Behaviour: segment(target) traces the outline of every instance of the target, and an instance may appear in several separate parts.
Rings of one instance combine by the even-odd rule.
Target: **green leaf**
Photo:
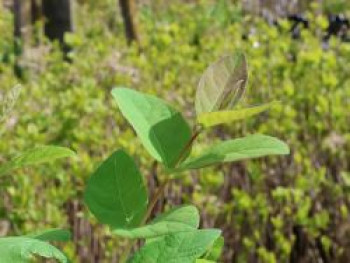
[[[216,263],[216,261],[213,261],[205,259],[196,259],[196,261],[194,262],[199,263]]]
[[[33,256],[39,256],[47,258],[57,259],[59,262],[64,263],[68,262],[67,257],[63,253],[53,246],[46,242],[32,238],[26,237],[7,237],[5,238],[0,238],[0,262],[13,263],[25,263],[32,262]]]
[[[254,134],[256,135],[250,135],[245,137],[227,141],[221,142],[215,145],[207,150],[201,155],[197,157],[190,158],[179,167],[178,171],[190,169],[196,169],[201,168],[207,166],[225,162],[229,162],[272,155],[282,155],[289,154],[289,147],[283,142],[276,138],[264,135]]]
[[[0,167],[0,176],[1,176],[11,171],[25,166],[37,164],[51,161],[57,159],[67,157],[71,157],[76,156],[74,152],[67,148],[56,146],[40,146],[25,152],[16,157],[12,160],[6,163]]]
[[[197,90],[195,104],[197,116],[205,112],[210,112],[230,109],[240,100],[243,95],[248,77],[247,68],[247,63],[243,53],[238,52],[232,56],[225,56],[207,68],[201,78]]]
[[[212,261],[214,261],[214,262],[219,260],[221,256],[224,244],[224,238],[221,236],[215,240],[215,241],[211,248],[209,249],[203,258],[204,259]]]
[[[182,152],[190,140],[191,136],[191,128],[181,114],[163,101],[156,97],[138,92],[134,90],[123,88],[116,88],[111,92],[125,118],[130,122],[145,147],[152,156],[157,160],[164,163],[165,166],[170,167],[174,167],[177,163]],[[190,148],[186,153],[187,156],[189,153]]]
[[[49,229],[45,230],[27,235],[27,237],[29,237],[37,239],[44,241],[60,241],[65,242],[70,240],[71,239],[71,235],[69,231],[61,229]]]
[[[211,246],[221,233],[221,231],[216,229],[207,229],[205,230],[198,230],[190,232],[183,232],[167,235],[152,242],[148,243],[143,247],[131,258],[130,263],[162,263],[166,262],[177,263],[193,263],[198,258],[204,254],[207,249]]]
[[[112,229],[121,228],[127,228],[139,226],[143,218],[147,208],[148,201],[146,189],[143,179],[134,161],[127,153],[122,150],[118,150],[111,155],[108,159],[103,162],[89,179],[85,193],[85,201],[90,210],[101,223],[108,224]]]
[[[113,231],[114,234],[128,238],[152,238],[157,237],[168,234],[181,232],[188,231],[192,231],[198,228],[199,224],[199,213],[196,207],[192,206],[183,206],[172,209],[165,213],[160,215],[156,218],[149,224],[141,227],[130,229],[117,229]]]
[[[209,127],[221,124],[235,121],[245,119],[252,116],[256,115],[268,109],[277,102],[272,102],[270,103],[253,107],[236,110],[224,111],[213,112],[209,112],[201,113],[201,114],[197,116],[197,122],[201,124],[205,127]]]

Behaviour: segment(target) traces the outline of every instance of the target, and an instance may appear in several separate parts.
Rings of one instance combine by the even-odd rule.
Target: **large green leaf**
[[[246,60],[243,53],[238,52],[232,56],[225,56],[213,64],[208,67],[202,76],[199,83],[196,95],[195,106],[197,115],[207,112],[226,110],[232,108],[241,98],[244,92],[248,77]]]
[[[229,162],[272,155],[280,155],[289,154],[289,147],[283,142],[276,138],[264,135],[257,134],[255,135],[250,135],[242,138],[226,141],[221,142],[215,145],[207,150],[202,154],[198,157],[190,158],[180,166],[178,170],[195,169],[201,168],[207,166],[225,162]]]
[[[204,254],[206,250],[210,247],[219,236],[221,232],[220,230],[212,229],[208,229],[204,230],[198,230],[190,232],[183,232],[167,235],[152,242],[148,243],[143,247],[130,259],[129,263],[163,263],[167,262],[172,263],[193,263],[198,258]]]
[[[266,104],[248,108],[245,108],[237,110],[232,110],[212,112],[208,112],[202,113],[201,114],[197,116],[197,122],[201,124],[205,127],[209,127],[221,124],[244,119],[256,115],[268,109],[277,102],[272,102],[267,104]]]
[[[168,234],[181,232],[188,231],[192,231],[198,228],[199,224],[199,213],[196,207],[192,206],[183,206],[172,209],[166,213],[162,214],[156,218],[149,224],[141,227],[130,229],[117,229],[112,232],[117,235],[129,238],[152,238],[157,237]]]
[[[180,155],[183,155],[183,150],[191,139],[191,128],[181,114],[163,101],[156,97],[138,92],[134,90],[123,88],[114,88],[112,93],[122,113],[133,127],[145,147],[155,159],[162,162],[168,167],[174,167],[178,162]],[[188,150],[186,154],[190,152]]]
[[[0,167],[0,176],[1,176],[15,169],[30,165],[42,163],[65,157],[70,157],[75,156],[74,152],[67,148],[56,146],[40,146],[25,152],[16,157],[12,160],[6,163]]]
[[[49,258],[56,259],[60,262],[64,263],[69,262],[67,258],[63,253],[53,246],[46,242],[32,238],[26,237],[7,237],[5,238],[0,238],[0,263],[25,263],[32,262],[33,256],[40,256],[45,258]]]
[[[65,242],[70,240],[71,236],[70,232],[66,230],[60,229],[48,229],[46,230],[45,230],[34,233],[27,235],[27,237],[29,237],[37,239],[44,241],[63,241]]]
[[[111,155],[108,159],[103,162],[89,179],[85,193],[85,201],[90,210],[101,223],[108,224],[112,229],[121,228],[130,228],[139,226],[146,212],[148,201],[146,189],[143,179],[136,165],[131,157],[127,153],[122,150],[118,150]]]

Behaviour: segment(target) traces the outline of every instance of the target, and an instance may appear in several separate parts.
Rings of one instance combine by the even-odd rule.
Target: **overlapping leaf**
[[[68,262],[67,257],[63,253],[53,246],[48,243],[34,238],[26,237],[8,237],[4,238],[0,238],[0,263],[27,263],[32,262],[33,256],[39,256],[44,258],[48,258],[55,259],[62,263]]]
[[[130,259],[129,263],[162,263],[166,262],[173,263],[193,263],[198,258],[202,256],[220,235],[220,230],[212,229],[207,229],[205,230],[199,230],[188,232],[183,232],[167,235],[152,242],[148,243],[143,247]]]
[[[276,138],[264,135],[257,134],[255,135],[250,135],[245,137],[227,141],[220,142],[207,150],[202,154],[198,157],[190,158],[179,167],[179,170],[196,169],[211,165],[217,164],[219,163],[236,161],[250,158],[254,158],[266,156],[271,155],[280,155],[289,154],[289,147],[283,142]]]
[[[118,150],[111,155],[108,159],[103,162],[91,177],[88,182],[85,194],[85,201],[91,211],[101,223],[107,224],[113,229],[130,228],[139,226],[146,211],[148,202],[146,188],[142,177],[136,165],[131,157],[122,150]]]
[[[191,139],[191,129],[181,113],[177,111],[160,99],[156,97],[138,92],[134,90],[123,88],[114,88],[112,93],[123,115],[133,127],[145,147],[152,156],[157,160],[164,163],[165,166],[170,167],[174,167],[182,154],[183,150]]]
[[[74,152],[67,148],[56,146],[40,146],[25,152],[16,157],[12,160],[6,163],[0,167],[0,176],[4,175],[12,170],[20,168],[25,166],[37,164],[46,162],[61,158],[75,156]]]
[[[197,122],[201,124],[205,127],[209,127],[225,123],[228,123],[234,121],[245,119],[258,114],[269,109],[272,105],[276,104],[276,102],[272,102],[270,103],[261,105],[253,107],[240,109],[238,110],[229,110],[212,112],[208,112],[202,113],[198,116],[197,117]]]
[[[55,229],[57,228],[53,229],[49,229],[41,231],[27,235],[26,237],[34,238],[43,241],[60,241],[65,242],[70,240],[71,236],[70,232],[66,230],[60,229]]]
[[[197,229],[199,225],[199,213],[196,207],[192,206],[183,206],[172,209],[166,213],[162,214],[156,218],[149,224],[137,228],[125,229],[117,229],[112,232],[117,235],[129,238],[152,238],[157,237],[168,234],[190,231]]]
[[[196,95],[195,105],[197,116],[203,113],[230,109],[240,100],[244,92],[248,77],[246,60],[243,53],[238,52],[232,56],[225,56],[213,64],[208,67],[202,76],[199,83]]]

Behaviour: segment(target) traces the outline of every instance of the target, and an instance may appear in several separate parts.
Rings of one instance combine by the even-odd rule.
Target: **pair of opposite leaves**
[[[271,137],[260,135],[254,135],[239,139],[222,142],[205,152],[202,156],[186,160],[191,151],[191,144],[192,130],[182,114],[157,97],[141,93],[134,90],[123,88],[115,88],[112,93],[123,115],[133,127],[145,147],[154,158],[164,164],[167,169],[179,171],[189,169],[195,169],[221,162],[247,158],[257,157],[268,154],[279,154],[281,149],[275,146],[281,146],[280,141]],[[237,110],[230,110],[241,98],[244,92],[248,76],[245,56],[241,52],[231,56],[226,56],[208,67],[201,78],[197,89],[195,105],[197,116],[197,123],[202,126],[207,127],[247,118],[268,109],[274,102],[254,107]],[[234,156],[228,157],[237,147],[242,148]],[[242,149],[249,152],[249,156],[244,156]],[[265,152],[255,151],[258,147]],[[286,151],[287,146],[283,145],[282,150]]]
[[[148,203],[146,190],[142,177],[132,159],[124,151],[120,150],[111,155],[98,169],[89,181],[85,197],[89,208],[101,222],[110,225],[112,229],[134,227],[139,225],[145,212]],[[168,168],[173,168],[181,153],[191,138],[191,129],[180,113],[158,98],[129,89],[118,88],[111,91],[122,113],[131,124],[145,147],[154,158],[162,163]],[[223,162],[227,162],[276,154],[289,154],[289,149],[286,144],[275,138],[263,135],[251,135],[246,137],[222,142],[210,148],[198,157],[190,158],[178,167],[177,170],[195,169]],[[218,90],[216,94],[224,93],[228,96],[229,83],[246,82],[246,63],[243,55],[237,55],[233,57],[225,57],[208,68],[201,79],[196,101],[196,106],[199,117],[209,113],[205,111],[221,109],[224,105],[233,104],[214,94],[213,90]],[[229,86],[234,92],[245,87],[241,86]],[[221,74],[222,78],[217,78],[217,74]],[[214,100],[209,101],[208,96]],[[227,82],[221,82],[223,78]],[[233,99],[238,100],[234,95]]]
[[[217,250],[217,242],[221,248],[222,246],[220,237],[221,231],[217,229],[198,229],[200,216],[197,208],[190,205],[176,207],[158,216],[146,225],[142,225],[148,205],[148,197],[146,188],[141,174],[134,161],[127,153],[122,150],[118,150],[111,155],[108,159],[104,161],[90,178],[85,193],[85,202],[91,211],[100,222],[109,226],[113,234],[126,238],[135,239],[146,239],[145,245],[130,258],[128,262],[133,263],[166,263],[164,262],[192,263],[204,255],[209,255],[197,262],[213,262],[221,255],[217,252],[215,257],[212,252]]]
[[[199,219],[197,208],[190,206],[175,208],[158,217],[146,225],[141,226],[148,204],[147,191],[140,173],[131,157],[121,149],[111,155],[97,170],[90,179],[85,194],[85,200],[89,208],[101,223],[109,225],[115,234],[129,238],[137,238],[156,239],[156,241],[146,244],[133,258],[132,262],[141,262],[149,257],[150,262],[164,262],[169,256],[176,257],[170,252],[175,251],[186,240],[193,240],[187,244],[189,255],[177,254],[182,260],[187,259],[191,262],[206,251],[219,236],[221,231],[215,229],[203,230],[197,230]],[[158,98],[129,89],[118,88],[111,91],[122,113],[131,124],[145,147],[153,157],[170,169],[174,168],[183,150],[191,139],[192,134],[191,129],[180,113]],[[233,57],[225,57],[208,68],[201,79],[197,93],[196,104],[197,118],[199,122],[205,126],[210,126],[225,122],[244,118],[258,113],[266,109],[268,105],[237,111],[221,111],[236,104],[242,95],[247,78],[246,63],[243,55],[239,54]],[[244,138],[223,142],[211,148],[200,156],[190,159],[179,166],[178,170],[194,169],[221,162],[238,160],[274,154],[286,154],[290,151],[285,144],[277,139],[262,135],[252,135]],[[207,240],[199,247],[194,240]],[[185,156],[189,156],[190,148]],[[195,248],[199,249],[193,254]]]

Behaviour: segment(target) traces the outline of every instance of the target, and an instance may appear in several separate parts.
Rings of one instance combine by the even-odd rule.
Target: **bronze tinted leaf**
[[[225,56],[220,59],[208,67],[202,76],[199,83],[196,96],[195,106],[197,115],[206,112],[225,110],[232,108],[243,96],[248,77],[247,68],[247,63],[243,53],[238,52],[232,56]]]

